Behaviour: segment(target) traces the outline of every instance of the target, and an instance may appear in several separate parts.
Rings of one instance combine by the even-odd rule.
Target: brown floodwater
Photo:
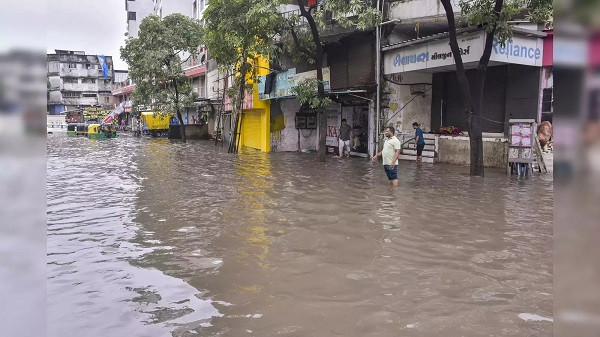
[[[164,139],[123,138],[91,141],[58,133],[48,136],[47,193],[47,319],[49,336],[540,336],[551,336],[553,303],[552,264],[553,184],[551,174],[526,178],[509,177],[502,171],[488,170],[486,178],[470,178],[466,167],[402,162],[399,167],[399,189],[389,188],[382,167],[362,159],[329,159],[327,163],[318,163],[314,154],[244,152],[234,156],[210,142],[173,143]]]

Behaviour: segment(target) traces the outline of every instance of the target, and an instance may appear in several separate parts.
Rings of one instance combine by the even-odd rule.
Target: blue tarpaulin
[[[106,62],[106,59],[104,55],[98,55],[98,58],[100,63],[102,67],[103,75],[103,77],[109,77],[108,66]]]

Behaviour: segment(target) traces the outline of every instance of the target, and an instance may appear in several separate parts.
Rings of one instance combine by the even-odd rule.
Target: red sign
[[[241,109],[246,110],[253,109],[253,93],[250,91],[246,91],[244,96],[243,103],[243,108]],[[225,95],[225,111],[233,111],[233,106],[231,100],[228,95]]]

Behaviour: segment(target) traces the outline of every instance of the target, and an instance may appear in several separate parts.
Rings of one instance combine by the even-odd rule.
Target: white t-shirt
[[[401,149],[401,145],[400,141],[397,137],[393,136],[391,137],[386,139],[386,140],[383,146],[382,155],[383,161],[383,165],[391,165],[392,162],[395,156],[396,150],[397,150]],[[394,165],[398,165],[398,160],[395,161]]]

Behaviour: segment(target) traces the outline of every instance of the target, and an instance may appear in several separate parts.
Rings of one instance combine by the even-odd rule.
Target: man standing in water
[[[417,152],[417,162],[421,162],[422,160],[422,155],[425,145],[425,141],[423,132],[420,127],[420,125],[416,122],[415,121],[412,125],[415,130],[415,140]]]
[[[340,128],[339,139],[339,155],[341,158],[344,154],[344,151],[347,157],[349,157],[350,151],[350,144],[352,128],[347,124],[347,120],[346,119],[342,119],[342,124]]]
[[[395,135],[395,130],[392,126],[385,128],[385,135],[386,139],[382,151],[375,155],[372,159],[374,163],[379,157],[383,158],[384,169],[390,182],[392,186],[397,187],[398,185],[397,167],[398,163],[398,158],[401,152],[401,144],[399,140]]]

